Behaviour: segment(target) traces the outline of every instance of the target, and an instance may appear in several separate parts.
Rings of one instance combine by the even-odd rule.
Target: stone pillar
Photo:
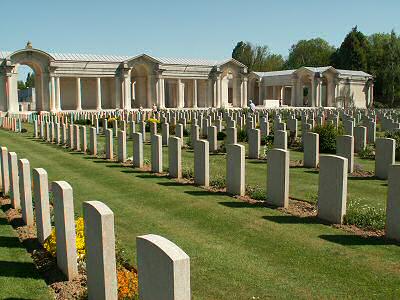
[[[119,130],[118,133],[118,161],[122,163],[126,162],[126,156],[127,158],[126,149],[126,132],[124,131]]]
[[[274,148],[279,149],[287,150],[287,132],[283,130],[276,130],[274,134]]]
[[[208,187],[209,185],[209,145],[208,141],[204,140],[198,140],[194,142],[194,180],[195,184]]]
[[[17,159],[17,154],[14,152],[8,152],[8,162],[9,170],[10,188],[11,196],[10,194],[12,208],[16,209],[20,209],[21,208],[20,203],[19,182],[18,170]]]
[[[386,217],[385,234],[388,239],[392,239],[400,241],[400,224],[399,220],[400,212],[400,186],[398,183],[400,176],[400,164],[394,164],[389,167],[388,184],[387,202],[386,209]]]
[[[98,201],[85,201],[83,205],[86,253],[87,284],[88,294],[88,299],[117,299],[118,295],[117,290],[118,286],[117,281],[117,277],[115,247],[114,215],[110,208],[103,203]]]
[[[303,144],[304,150],[303,149],[304,154],[304,167],[309,168],[317,168],[319,161],[319,134],[310,132],[306,132],[304,136],[304,146]]]
[[[35,207],[36,226],[37,230],[37,236],[39,243],[43,245],[46,239],[50,236],[51,232],[50,209],[49,200],[48,181],[48,177],[47,173],[44,169],[40,168],[34,168],[33,171],[33,187]]]
[[[182,177],[181,158],[181,152],[182,142],[181,138],[171,136],[170,138],[169,136],[168,154],[169,158],[169,176],[172,178],[176,178],[180,179]]]
[[[296,79],[292,79],[291,84],[291,106],[296,106],[296,86],[297,84]]]
[[[143,141],[142,134],[140,133],[134,133],[132,134],[133,144],[133,167],[140,168],[144,167],[143,166]]]
[[[163,169],[162,150],[162,137],[159,135],[155,134],[151,136],[151,171],[155,173],[162,173]]]
[[[90,143],[89,147],[90,155],[96,156],[97,154],[97,139],[96,128],[94,127],[90,127]]]
[[[56,109],[56,104],[55,106],[56,98],[56,94],[55,77],[52,75],[50,75],[51,85],[51,91],[50,108],[51,112],[54,112]]]
[[[9,193],[10,181],[9,173],[8,156],[8,149],[5,147],[1,147],[1,158],[0,156],[1,162],[1,171],[2,187],[2,191],[4,196],[5,196]]]
[[[139,236],[136,238],[137,248],[137,257],[138,273],[139,283],[138,281],[140,300],[161,300],[166,299],[187,300],[191,299],[190,278],[190,258],[185,252],[169,240],[157,235],[149,234],[151,235]]]
[[[106,154],[106,159],[111,160],[113,159],[113,133],[111,129],[107,129],[106,132],[105,142]]]
[[[375,161],[375,176],[380,179],[384,180],[388,178],[389,172],[389,167],[395,163],[395,159],[396,143],[394,139],[388,138],[376,138]]]
[[[102,100],[101,83],[101,79],[102,78],[98,77],[96,79],[96,110],[101,110],[102,108],[101,104]]]
[[[56,77],[56,83],[57,87],[56,91],[56,95],[55,110],[57,111],[61,111],[61,92],[60,77]]]
[[[81,81],[80,77],[77,77],[76,80],[76,108],[74,108],[78,111],[82,110],[82,106],[81,101],[82,103],[81,94]]]
[[[315,79],[313,76],[311,79],[311,105],[312,107],[316,107],[317,106],[316,99],[316,94]]]
[[[193,103],[192,108],[197,108],[198,105],[197,101],[198,103],[198,99],[197,86],[198,83],[197,79],[194,79],[193,82]]]
[[[358,127],[354,127],[355,146],[355,151],[356,153],[360,152],[365,149],[366,145],[366,127],[362,126],[356,126]]]
[[[342,224],[344,216],[346,213],[347,187],[347,183],[348,163],[347,159],[339,156],[331,155],[320,155],[320,162],[319,185],[317,206],[318,212],[318,218],[331,223]]]
[[[182,84],[181,79],[177,79],[177,108],[183,108],[184,103],[183,102],[182,88]]]
[[[244,196],[245,192],[245,146],[238,144],[230,144],[226,146],[227,151],[226,164],[226,181],[227,193],[234,195]]]
[[[267,154],[267,202],[275,206],[287,208],[289,203],[289,152],[285,150],[281,149],[270,149]]]
[[[18,162],[19,184],[20,197],[20,201],[22,212],[22,216],[23,220],[26,225],[30,226],[34,224],[33,212],[32,199],[31,187],[32,187],[31,179],[30,162],[26,159],[19,159]]]
[[[346,158],[348,162],[348,171],[349,173],[353,173],[354,167],[354,137],[349,135],[344,135],[342,136],[338,136],[337,139],[336,154],[339,156]]]
[[[131,108],[131,98],[132,100],[131,93],[131,87],[130,70],[127,72],[125,72],[124,77],[124,104],[123,108],[126,110],[130,110]],[[148,81],[150,81],[150,78],[148,78]]]
[[[208,127],[207,128],[207,139],[209,143],[209,151],[214,152],[215,152],[218,150],[217,133],[217,127],[215,126],[210,126]]]
[[[163,123],[161,124],[162,128],[162,145],[167,146],[168,146],[169,132],[169,124],[167,123]]]
[[[72,188],[66,181],[56,181],[52,183],[52,191],[54,195],[54,216],[56,232],[57,237],[56,242],[57,252],[56,250],[57,260],[57,264],[59,268],[66,276],[69,281],[73,279],[78,275],[77,262],[76,235],[75,230],[73,194]]]

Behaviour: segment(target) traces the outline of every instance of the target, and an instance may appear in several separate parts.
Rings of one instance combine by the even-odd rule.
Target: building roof
[[[297,70],[283,70],[281,71],[260,72],[253,72],[260,77],[265,77],[278,76],[282,76],[291,75]]]
[[[354,76],[367,77],[371,77],[373,76],[363,71],[349,70],[337,69],[330,66],[325,66],[323,67],[303,67],[296,70],[284,70],[280,71],[262,72],[252,72],[255,74],[260,77],[286,76],[291,75],[299,70],[304,69],[306,69],[312,72],[317,73],[323,73],[330,69],[336,71],[339,75],[344,76]]]

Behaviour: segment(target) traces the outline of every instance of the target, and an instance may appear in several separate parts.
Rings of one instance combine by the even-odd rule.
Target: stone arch
[[[238,106],[237,103],[238,103],[237,98],[239,94],[237,88],[237,83],[238,73],[236,69],[229,66],[223,69],[221,76],[221,96],[222,106]]]
[[[27,65],[34,71],[35,77],[36,109],[39,110],[50,110],[50,78],[49,70],[50,68],[50,62],[55,59],[49,54],[37,49],[28,48],[16,51],[15,51],[6,58],[3,68],[2,77],[0,74],[0,79],[2,79],[5,93],[2,93],[0,88],[0,101],[1,111],[18,112],[18,94],[17,90],[18,72],[18,67],[21,65]]]

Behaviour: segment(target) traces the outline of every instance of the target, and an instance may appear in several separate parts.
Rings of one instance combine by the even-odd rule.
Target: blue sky
[[[400,33],[400,1],[392,0],[346,0],[317,1],[313,0],[260,1],[212,0],[190,1],[117,1],[67,0],[61,1],[20,0],[20,1],[5,1],[1,4],[0,49],[13,51],[24,47],[27,40],[31,40],[34,47],[52,52],[134,55],[145,52],[156,56],[221,59],[229,57],[234,46],[240,40],[266,45],[274,52],[287,56],[290,46],[299,40],[317,37],[322,37],[335,46],[339,46],[344,37],[351,28],[356,25],[366,34],[377,32],[388,32],[393,29]]]

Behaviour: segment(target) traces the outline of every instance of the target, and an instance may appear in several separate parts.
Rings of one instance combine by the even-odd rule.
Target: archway
[[[17,86],[18,92],[18,103],[20,112],[32,111],[36,109],[36,104],[35,81],[35,73],[33,69],[26,65],[20,65],[17,70],[18,76]]]
[[[34,72],[36,104],[36,110],[44,110],[49,111],[51,106],[50,103],[50,76],[49,72],[50,66],[50,61],[54,59],[48,54],[40,50],[29,48],[29,44],[26,49],[19,50],[9,55],[3,63],[0,79],[3,83],[0,92],[0,108],[2,111],[15,112],[19,112],[18,97],[18,72],[19,66],[24,65],[29,66]]]
[[[140,65],[136,65],[132,68],[131,72],[131,76],[132,92],[133,107],[140,108],[138,107],[150,108],[150,103],[149,105],[151,99],[148,99],[149,95],[148,88],[149,82],[149,73],[145,65],[141,64]]]
[[[222,105],[226,105],[231,106],[233,105],[234,93],[234,83],[233,85],[234,78],[232,72],[228,71],[222,78],[221,83],[221,93]]]
[[[304,106],[311,106],[313,105],[312,100],[312,86],[311,82],[313,79],[306,75],[307,76],[303,76],[298,80],[300,80],[300,84],[301,90],[300,90],[302,102],[303,107]]]

